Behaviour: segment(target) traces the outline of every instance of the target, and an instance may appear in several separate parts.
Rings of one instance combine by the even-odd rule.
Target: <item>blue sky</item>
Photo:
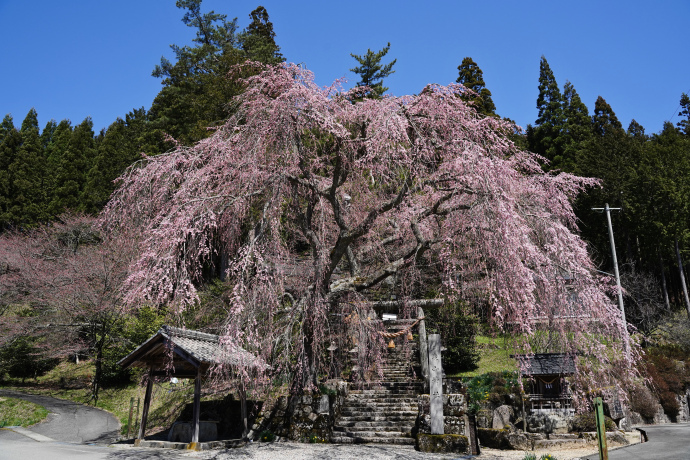
[[[353,87],[358,78],[348,70],[357,64],[349,53],[364,54],[368,47],[376,51],[391,42],[390,59],[397,58],[396,72],[384,82],[395,95],[418,93],[428,83],[448,84],[457,78],[457,67],[465,56],[471,56],[481,68],[500,115],[514,119],[523,127],[535,121],[540,56],[545,55],[561,88],[566,80],[570,80],[591,112],[598,94],[607,100],[625,127],[634,118],[650,133],[659,132],[665,119],[676,123],[680,93],[690,91],[690,52],[687,21],[690,16],[690,1],[475,1],[358,1],[337,2],[286,0],[203,0],[202,9],[237,17],[241,28],[249,24],[249,13],[260,4],[266,7],[277,35],[276,39],[288,61],[301,63],[314,72],[318,83],[325,85],[344,75]],[[39,0],[0,0],[0,43],[4,43],[0,60],[0,116],[10,113],[18,126],[32,106],[37,110],[42,127],[48,120],[69,118],[75,125],[91,115],[96,132],[134,108],[149,106],[160,88],[160,81],[149,74],[163,55],[173,58],[169,44],[188,45],[195,33],[181,22],[182,13],[172,0],[70,0],[62,2]]]

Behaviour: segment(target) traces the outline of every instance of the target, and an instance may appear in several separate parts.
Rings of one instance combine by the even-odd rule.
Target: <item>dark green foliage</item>
[[[263,6],[260,6],[250,13],[252,21],[244,32],[238,39],[241,43],[241,47],[245,52],[248,59],[261,62],[268,64],[277,64],[283,62],[284,58],[280,52],[280,47],[276,44],[275,39],[276,34],[273,30],[273,24],[270,22],[268,13]]]
[[[613,110],[603,97],[599,96],[598,97],[595,103],[594,113],[592,117],[592,128],[595,135],[602,136],[609,134],[619,134],[623,129]]]
[[[678,115],[685,118],[677,123],[678,128],[682,131],[685,135],[690,136],[690,98],[687,93],[682,93],[680,103],[681,110]]]
[[[646,141],[648,138],[645,133],[644,127],[638,123],[635,119],[632,119],[627,130],[627,134],[637,141],[642,142]]]
[[[517,372],[505,372],[493,372],[480,375],[467,380],[464,384],[467,386],[468,406],[468,412],[476,414],[480,409],[482,403],[489,401],[495,405],[505,404],[509,394],[519,393],[518,376]]]
[[[554,75],[545,57],[543,55],[540,62],[539,91],[537,102],[538,116],[534,127],[529,125],[527,131],[527,141],[530,150],[542,155],[551,161],[558,160],[563,154],[563,140],[561,136],[564,120],[563,97],[559,89]],[[549,165],[551,169],[558,168],[559,163]]]
[[[365,86],[371,88],[371,93],[366,95],[368,97],[381,97],[389,88],[383,86],[383,79],[396,72],[392,69],[397,61],[397,58],[387,64],[382,64],[382,60],[390,49],[390,42],[382,50],[375,52],[368,48],[366,55],[361,55],[349,54],[361,65],[349,70],[358,74],[361,80],[357,84],[357,86]]]
[[[450,308],[446,306],[438,309],[431,309],[425,313],[428,332],[437,331],[441,336],[442,343],[446,350],[442,353],[444,371],[449,374],[453,374],[476,369],[480,358],[476,341],[476,336],[479,325],[479,320],[476,316],[463,312],[463,308]]]
[[[478,112],[484,115],[495,115],[495,106],[491,97],[491,93],[485,85],[482,71],[476,63],[469,57],[465,57],[460,66],[458,66],[459,75],[456,81],[477,94],[475,95],[463,95],[462,99],[466,101],[471,102]]]
[[[81,206],[81,200],[86,182],[86,173],[95,154],[93,123],[90,117],[75,127],[71,135],[66,150],[51,152],[53,154],[52,161],[56,168],[53,173],[53,191],[48,209],[50,215],[55,216],[63,213],[68,210],[79,210]]]
[[[141,144],[146,141],[140,137],[143,133],[138,124],[142,124],[137,117],[146,117],[145,112],[142,108],[127,115],[127,121],[118,118],[105,132],[98,144],[92,166],[87,175],[81,205],[84,212],[95,213],[104,207],[115,188],[115,181],[125,170],[129,166],[141,157]],[[152,146],[148,146],[149,152],[156,149]]]
[[[157,332],[164,323],[168,311],[156,309],[148,306],[143,306],[132,314],[119,318],[117,324],[114,324],[109,333],[110,345],[104,348],[101,382],[107,385],[128,382],[132,374],[132,370],[125,370],[116,363],[126,356]]]
[[[228,74],[237,65],[245,62],[248,58],[268,64],[275,64],[283,60],[275,40],[275,34],[266,10],[262,6],[251,12],[252,22],[245,32],[236,34],[236,19],[228,21],[227,16],[213,12],[201,13],[201,0],[177,1],[177,6],[185,11],[182,22],[196,30],[196,36],[193,40],[195,46],[184,46],[170,45],[176,57],[174,63],[163,57],[160,64],[155,67],[152,75],[162,79],[163,88],[154,100],[148,116],[149,137],[154,133],[159,142],[158,151],[165,151],[171,146],[162,142],[167,134],[187,146],[210,135],[208,128],[221,125],[230,114],[232,98],[244,90],[238,78],[250,76],[245,69],[245,75]]]
[[[602,182],[601,188],[595,188],[580,196],[575,203],[576,213],[582,222],[580,226],[583,236],[600,251],[595,255],[603,265],[602,270],[611,271],[611,256],[605,215],[591,208],[602,208],[607,202],[610,207],[622,208],[622,212],[613,212],[612,218],[616,236],[616,243],[621,249],[617,251],[620,262],[631,258],[634,236],[641,223],[631,211],[637,207],[635,190],[639,185],[639,165],[643,155],[641,144],[625,133],[611,108],[603,99],[599,97],[592,121],[595,128],[590,138],[581,144],[576,157],[575,173],[581,176],[599,178]]]
[[[276,435],[269,430],[263,430],[259,435],[259,440],[262,442],[271,442],[275,441],[276,437]]]
[[[10,213],[14,196],[14,192],[13,175],[11,174],[10,167],[14,162],[21,143],[21,135],[15,127],[11,115],[6,115],[0,125],[0,228],[5,229],[9,227],[13,222],[13,217]]]
[[[11,180],[10,204],[6,217],[6,221],[14,225],[29,225],[48,220],[49,215],[46,209],[47,196],[45,184],[46,174],[46,166],[39,131],[36,111],[32,108],[24,120],[20,129],[21,143],[12,162],[9,167],[9,173]]]
[[[57,364],[56,360],[44,357],[46,356],[38,347],[38,339],[33,337],[19,337],[14,340],[0,349],[0,381],[2,378],[3,374],[7,373],[12,378],[20,378],[23,380],[27,378],[34,378],[43,374],[49,370]]]
[[[589,114],[586,106],[581,100],[573,85],[568,81],[565,82],[563,93],[563,111],[564,121],[561,133],[561,139],[560,143],[563,149],[561,156],[553,158],[553,166],[568,172],[573,172],[576,168],[576,159],[577,153],[584,143],[592,137],[592,132]]]

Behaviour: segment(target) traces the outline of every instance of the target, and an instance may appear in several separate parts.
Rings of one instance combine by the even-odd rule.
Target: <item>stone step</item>
[[[418,403],[413,400],[406,401],[402,400],[362,400],[360,401],[352,401],[347,403],[342,407],[355,408],[370,408],[374,407],[401,408],[418,408]]]
[[[368,415],[372,417],[379,416],[392,416],[392,415],[416,417],[419,411],[415,410],[392,410],[388,411],[379,409],[365,409],[361,410],[351,409],[347,409],[343,408],[341,411],[341,417],[349,417],[366,416]]]
[[[416,397],[417,392],[410,389],[396,389],[392,390],[378,389],[379,390],[371,389],[365,389],[363,390],[350,390],[348,397],[351,396],[363,395],[378,396],[376,395],[385,396],[401,396]]]
[[[331,436],[331,443],[350,444],[354,444],[373,443],[384,444],[407,445],[415,445],[415,439],[406,437],[394,438],[361,437],[337,436]]]
[[[365,425],[349,426],[338,425],[333,428],[334,431],[347,433],[360,432],[399,432],[410,433],[414,427],[414,423],[406,425],[395,424],[387,425],[383,421],[381,425],[371,424]],[[360,424],[368,422],[353,422]]]
[[[336,431],[345,431],[349,432],[356,431],[394,431],[411,432],[415,425],[412,421],[405,424],[399,422],[381,421],[377,422],[361,421],[356,422],[349,422],[336,425],[333,429]]]
[[[373,415],[370,413],[365,415],[361,415],[343,416],[338,419],[338,424],[344,423],[361,422],[385,422],[387,421],[399,423],[414,423],[416,416],[389,414],[377,414]]]
[[[358,431],[338,432],[340,435],[349,437],[358,438],[371,438],[375,439],[388,438],[396,438],[411,437],[411,432],[393,431],[366,431]]]

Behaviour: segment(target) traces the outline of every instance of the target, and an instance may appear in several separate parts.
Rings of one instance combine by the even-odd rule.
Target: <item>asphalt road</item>
[[[44,406],[50,413],[46,420],[28,428],[0,429],[0,460],[140,460],[146,459],[169,460],[186,458],[180,453],[156,449],[134,449],[129,446],[115,448],[106,446],[117,439],[120,425],[117,419],[105,411],[75,403],[45,396],[31,395],[0,389],[0,397],[12,397],[27,400]]]
[[[690,460],[690,424],[669,424],[648,426],[640,427],[647,432],[648,442],[634,445],[614,450],[609,452],[609,460]],[[583,458],[583,460],[598,460],[598,454]]]
[[[99,409],[69,401],[54,398],[46,396],[25,394],[7,390],[0,390],[0,397],[7,396],[27,400],[45,407],[49,412],[48,418],[44,421],[31,427],[30,431],[57,441],[76,443],[93,443],[108,444],[114,442],[119,436],[120,422],[112,415]]]

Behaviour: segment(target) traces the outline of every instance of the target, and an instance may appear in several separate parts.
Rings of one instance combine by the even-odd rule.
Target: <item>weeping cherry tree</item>
[[[519,150],[508,137],[515,127],[493,117],[481,117],[459,97],[466,90],[459,84],[427,86],[419,95],[361,100],[361,87],[344,92],[339,82],[324,88],[315,84],[311,73],[293,64],[265,68],[245,81],[246,89],[234,102],[233,116],[207,140],[135,163],[124,175],[102,217],[107,228],[138,228],[143,234],[139,256],[126,283],[126,299],[131,303],[165,303],[183,309],[197,301],[197,291],[210,267],[220,270],[231,288],[230,307],[224,329],[224,343],[229,347],[242,346],[269,361],[271,373],[289,377],[295,392],[314,387],[325,372],[328,343],[346,345],[356,340],[362,365],[371,364],[385,344],[376,333],[381,323],[367,319],[373,303],[394,296],[403,316],[411,313],[410,305],[423,305],[433,284],[433,296],[461,306],[463,298],[487,303],[492,324],[524,339],[527,353],[532,338],[548,332],[552,349],[591,358],[581,371],[583,393],[589,380],[599,385],[629,377],[636,353],[623,353],[627,332],[607,292],[610,282],[597,276],[578,231],[570,200],[596,181],[567,174],[543,173],[539,156]]]

